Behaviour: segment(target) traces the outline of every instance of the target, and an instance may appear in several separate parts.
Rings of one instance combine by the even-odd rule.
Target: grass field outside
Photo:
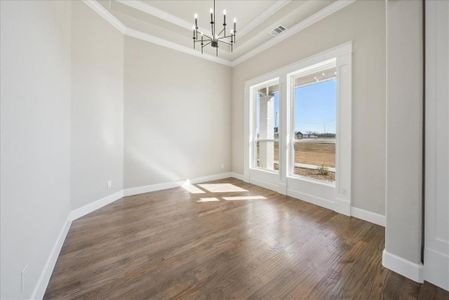
[[[314,138],[310,139],[306,139],[296,140],[294,147],[295,153],[295,163],[294,174],[309,177],[315,179],[327,181],[335,181],[335,138]],[[278,171],[279,151],[279,145],[276,141],[274,145],[274,162],[273,169]],[[257,144],[257,158],[259,158],[259,144]]]

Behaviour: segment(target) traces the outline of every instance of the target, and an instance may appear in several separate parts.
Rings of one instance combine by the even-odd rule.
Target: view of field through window
[[[336,68],[331,68],[326,70],[307,75],[307,76],[296,78],[294,92],[294,111],[293,115],[294,123],[294,163],[293,174],[299,175],[327,181],[335,181],[335,160],[336,138]]]
[[[336,67],[327,69],[304,76],[294,78],[293,100],[293,125],[294,131],[292,143],[293,158],[294,162],[291,167],[293,174],[326,181],[335,181],[336,135]],[[265,86],[257,89],[255,103],[255,166],[259,168],[274,171],[279,170],[279,84]]]

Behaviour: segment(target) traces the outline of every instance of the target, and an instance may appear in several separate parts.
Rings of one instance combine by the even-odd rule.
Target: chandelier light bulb
[[[226,9],[223,10],[223,15],[226,15],[227,11],[226,13]]]
[[[196,12],[194,15],[195,20],[196,19],[198,19],[198,14]]]
[[[233,22],[236,23],[237,21],[237,20],[234,16]]]
[[[214,9],[210,8],[210,14],[213,14],[213,10]]]

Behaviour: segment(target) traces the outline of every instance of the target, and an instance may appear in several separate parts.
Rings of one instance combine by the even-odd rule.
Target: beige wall
[[[72,209],[78,208],[122,189],[123,179],[123,35],[81,1],[72,1],[72,73],[71,136],[71,179]],[[112,183],[112,187],[108,188],[109,179]]]
[[[385,200],[385,4],[383,0],[377,1],[359,1],[311,26],[288,39],[235,67],[233,71],[232,132],[232,170],[238,173],[243,173],[243,118],[244,82],[250,79],[348,41],[353,41],[353,91],[352,156],[352,196],[353,206],[377,213],[384,214]]]
[[[385,5],[383,0],[375,1],[360,1],[327,18],[232,69],[227,67],[128,37],[123,36],[82,3],[63,1],[1,1],[1,212],[1,298],[29,298],[60,230],[70,210],[99,199],[125,187],[133,187],[202,176],[230,171],[243,172],[243,87],[246,80],[348,41],[353,40],[353,204],[357,207],[384,214],[385,167]],[[20,291],[20,271],[27,265],[25,292]],[[411,259],[416,258],[415,250],[404,255]],[[387,236],[387,244],[401,231],[394,231],[396,235]],[[400,202],[392,213],[400,213]],[[107,180],[112,180],[112,189],[107,188]]]
[[[387,91],[387,161],[386,218],[387,222],[385,248],[388,252],[415,263],[420,263],[421,231],[422,145],[422,17],[422,5],[421,1],[400,0],[388,1],[387,10],[387,54],[388,58],[387,71],[388,86]]]
[[[37,282],[70,210],[70,8],[70,3],[63,1],[0,1],[1,18],[0,51],[1,141],[0,159],[1,171],[0,175],[1,197],[0,207],[1,247],[0,274],[1,280],[0,299],[30,299]],[[23,291],[21,285],[21,273],[26,267]]]
[[[124,92],[125,111],[124,116],[124,186],[128,188],[208,175],[230,171],[231,165],[230,149],[231,143],[230,116],[231,88],[231,68],[221,65],[129,37],[125,37]]]

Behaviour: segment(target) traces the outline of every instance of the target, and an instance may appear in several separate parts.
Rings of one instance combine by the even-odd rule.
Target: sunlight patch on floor
[[[244,189],[232,184],[228,183],[218,183],[216,184],[199,184],[200,187],[210,192],[215,193],[238,192],[244,192],[248,191]]]

